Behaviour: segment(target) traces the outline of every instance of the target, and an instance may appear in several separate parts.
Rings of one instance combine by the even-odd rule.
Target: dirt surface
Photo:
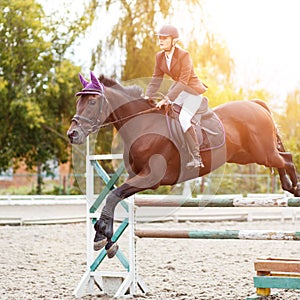
[[[294,258],[300,258],[300,243],[295,241],[259,241],[237,240],[147,239],[138,239],[137,244],[137,250],[138,272],[143,278],[149,290],[146,295],[136,295],[134,299],[192,300],[197,299],[229,299],[233,300],[244,299],[255,292],[253,285],[254,270],[253,265],[255,258],[263,256]],[[0,300],[8,300],[62,299],[67,300],[75,299],[72,294],[85,271],[86,265],[86,228],[84,222],[79,224],[57,225],[11,226],[0,226],[0,287]],[[198,222],[142,224],[138,227],[208,229],[255,229],[288,230],[299,231],[299,225],[291,222],[265,221],[267,222],[233,222],[203,223]],[[300,291],[278,290],[278,294],[264,299],[279,299],[300,300]],[[116,257],[110,260],[106,259],[100,266],[102,270],[123,270]],[[121,248],[128,257],[127,247],[128,243],[126,235],[119,242]],[[88,300],[100,299],[107,300],[113,298],[105,295],[96,296],[86,296],[81,299]]]

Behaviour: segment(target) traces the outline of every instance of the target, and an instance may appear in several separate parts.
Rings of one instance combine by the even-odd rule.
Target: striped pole
[[[204,239],[229,239],[252,240],[287,240],[300,241],[300,232],[286,231],[255,230],[226,230],[222,231],[216,230],[181,230],[159,229],[138,229],[135,231],[135,235],[141,238],[181,238]]]
[[[139,207],[300,207],[300,198],[278,197],[279,198],[265,197],[254,197],[220,198],[216,197],[202,198],[185,198],[180,196],[176,197],[167,197],[169,196],[159,198],[154,196],[150,197],[144,197],[140,195],[135,195],[135,204]]]

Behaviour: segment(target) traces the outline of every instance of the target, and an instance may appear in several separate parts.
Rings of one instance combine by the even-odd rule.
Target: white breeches
[[[183,107],[182,108],[181,111],[179,115],[179,121],[181,125],[184,132],[186,132],[191,126],[191,120],[200,106],[201,104],[202,96],[200,95],[193,95],[188,93],[184,91],[183,90],[175,100],[176,101],[173,102]]]

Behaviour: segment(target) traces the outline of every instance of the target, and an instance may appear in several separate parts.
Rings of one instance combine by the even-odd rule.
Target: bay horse
[[[205,167],[191,170],[185,167],[186,153],[177,147],[170,137],[164,110],[158,110],[153,102],[145,100],[142,95],[143,89],[136,85],[126,87],[110,79],[103,77],[97,78],[91,71],[91,82],[87,81],[80,73],[79,76],[84,89],[77,94],[76,113],[73,118],[67,134],[72,144],[81,144],[89,134],[108,124],[113,124],[121,136],[124,142],[124,152],[123,157],[128,176],[127,180],[119,187],[109,193],[99,219],[95,224],[94,251],[99,250],[105,246],[109,258],[113,257],[118,249],[117,245],[111,241],[113,233],[114,212],[117,204],[122,200],[138,192],[148,189],[155,189],[162,185],[171,185],[208,174],[225,163],[249,164],[254,163],[278,170],[282,188],[295,196],[300,198],[300,183],[292,159],[292,155],[285,150],[269,108],[262,100],[247,101],[233,101],[216,107],[212,109],[222,122],[225,133],[225,142],[223,146],[212,150],[200,151]]]

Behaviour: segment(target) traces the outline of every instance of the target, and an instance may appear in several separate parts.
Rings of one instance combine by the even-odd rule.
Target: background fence
[[[240,194],[253,193],[278,193],[282,192],[278,175],[256,174],[211,174],[200,178],[198,178],[189,182],[193,195],[202,194],[229,194],[236,193]],[[85,174],[68,174],[70,175],[42,176],[43,182],[42,194],[65,195],[76,195],[85,194]],[[37,174],[17,174],[13,175],[0,176],[0,194],[9,195],[20,195],[35,194],[38,176]],[[159,194],[181,194],[184,184],[178,184],[172,187],[168,186],[163,186],[155,191],[149,190],[144,193]],[[96,191],[103,189],[103,182],[95,178]],[[120,181],[124,181],[126,177],[126,173],[121,177]]]

